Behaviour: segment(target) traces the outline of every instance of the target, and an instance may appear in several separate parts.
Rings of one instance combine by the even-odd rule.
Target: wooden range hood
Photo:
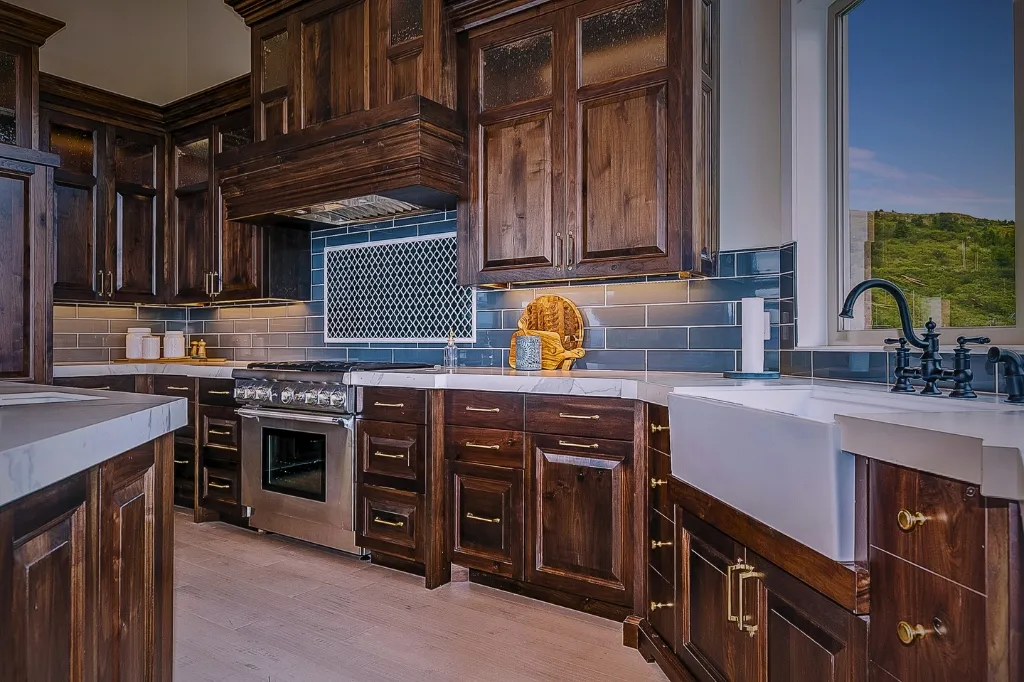
[[[373,219],[395,214],[453,207],[464,186],[467,165],[465,123],[455,109],[454,46],[444,22],[441,0],[225,0],[252,28],[254,144],[218,155],[215,161],[228,220],[332,222]]]

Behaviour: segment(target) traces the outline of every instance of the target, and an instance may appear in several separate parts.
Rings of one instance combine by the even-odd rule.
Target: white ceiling
[[[156,104],[165,104],[248,72],[250,68],[250,32],[241,19],[221,0],[8,0],[15,4],[65,22],[67,26],[48,40],[40,52],[40,70]]]

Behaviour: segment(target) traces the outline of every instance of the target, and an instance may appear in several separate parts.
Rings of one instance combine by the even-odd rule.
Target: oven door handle
[[[302,413],[295,413],[288,411],[270,410],[250,408],[239,408],[236,412],[240,417],[255,419],[265,418],[286,419],[301,422],[321,423],[326,424],[351,426],[351,417],[344,417],[321,415]]]

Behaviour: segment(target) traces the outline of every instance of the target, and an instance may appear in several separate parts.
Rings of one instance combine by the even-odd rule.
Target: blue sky
[[[865,0],[848,14],[850,165],[850,208],[928,213],[949,211],[1000,219],[1014,219],[1013,37],[1011,0]]]

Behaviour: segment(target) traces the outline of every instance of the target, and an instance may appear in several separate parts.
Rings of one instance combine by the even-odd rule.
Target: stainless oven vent
[[[323,203],[303,208],[279,212],[278,215],[335,226],[371,221],[428,212],[433,209],[378,195],[368,195]]]

